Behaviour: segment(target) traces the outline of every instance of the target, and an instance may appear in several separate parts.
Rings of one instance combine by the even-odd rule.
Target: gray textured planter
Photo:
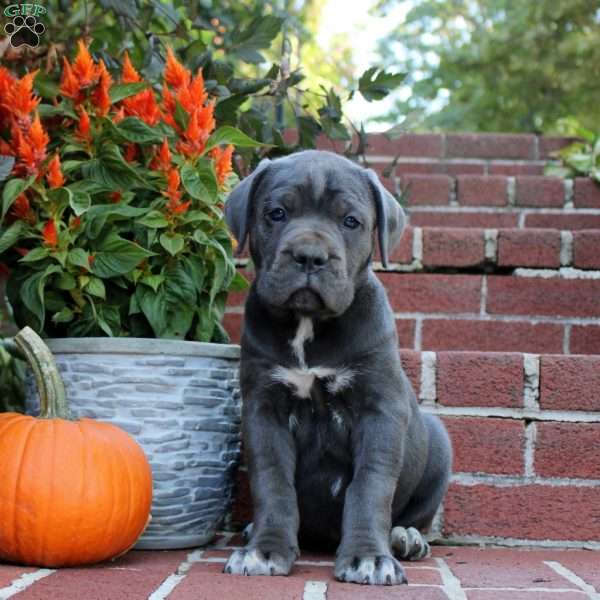
[[[180,341],[126,338],[67,338],[45,340],[55,357],[65,384],[71,409],[75,416],[95,418],[113,423],[128,431],[143,447],[152,466],[154,486],[151,524],[135,546],[139,549],[169,549],[204,545],[211,540],[229,508],[234,478],[240,454],[239,346]],[[27,411],[35,414],[38,403],[32,376],[29,378]]]

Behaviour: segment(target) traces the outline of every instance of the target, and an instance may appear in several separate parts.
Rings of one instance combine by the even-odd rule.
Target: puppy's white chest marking
[[[282,383],[292,389],[295,395],[301,398],[310,398],[310,391],[316,379],[322,380],[328,392],[332,394],[336,394],[348,387],[352,382],[354,375],[353,371],[347,367],[335,368],[318,366],[314,367],[308,367],[305,358],[305,344],[311,341],[314,336],[314,329],[312,320],[307,317],[301,317],[294,338],[289,342],[300,366],[292,368],[278,366],[273,369],[271,376],[274,381]]]

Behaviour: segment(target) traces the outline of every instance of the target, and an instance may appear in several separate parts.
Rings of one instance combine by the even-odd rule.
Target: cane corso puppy
[[[226,564],[224,572],[247,575],[287,575],[299,553],[299,547],[336,548],[335,577],[340,581],[388,585],[406,582],[405,572],[397,559],[418,559],[427,555],[430,547],[419,532],[429,527],[446,491],[451,467],[451,446],[445,429],[436,417],[422,413],[400,362],[394,317],[384,289],[370,267],[377,241],[382,264],[402,234],[405,218],[399,203],[380,183],[375,173],[333,153],[309,150],[271,161],[265,160],[232,191],[224,207],[227,221],[242,250],[248,237],[256,275],[246,302],[240,377],[243,402],[243,437],[254,507],[254,521],[247,547],[235,551]]]

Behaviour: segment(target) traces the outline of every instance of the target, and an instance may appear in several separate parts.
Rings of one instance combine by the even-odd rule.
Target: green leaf
[[[76,279],[71,274],[67,272],[63,272],[58,278],[56,282],[56,287],[60,289],[69,291],[75,289],[77,285]]]
[[[30,187],[36,177],[34,176],[27,179],[20,179],[18,178],[9,180],[5,185],[3,192],[2,215],[2,220],[3,220],[8,211],[18,196]]]
[[[71,203],[72,198],[72,194],[71,190],[65,187],[58,187],[60,188],[49,189],[47,193],[49,199],[53,202],[58,205],[59,209],[63,209],[64,208]]]
[[[62,310],[52,316],[52,321],[56,324],[63,323],[67,323],[73,320],[74,314],[72,310],[65,306]]]
[[[16,221],[7,228],[0,233],[0,255],[8,249],[12,248],[19,238],[25,226],[23,222],[19,220],[20,221]]]
[[[50,254],[49,249],[44,247],[37,247],[30,250],[26,255],[19,259],[19,262],[25,263],[29,263],[38,261],[47,258]]]
[[[389,73],[382,69],[373,66],[363,73],[359,80],[359,90],[363,97],[369,102],[376,100],[380,100],[386,97],[389,93],[400,85],[404,80],[406,75],[402,73],[394,74]]]
[[[71,265],[81,267],[87,270],[90,270],[89,259],[89,254],[84,250],[80,248],[75,248],[69,251],[67,259]]]
[[[272,144],[264,144],[253,139],[235,127],[226,125],[218,128],[208,139],[205,149],[205,153],[219,145],[232,144],[238,147],[252,147],[269,146]]]
[[[122,136],[127,140],[131,142],[144,144],[147,143],[159,143],[163,141],[163,135],[148,125],[140,119],[136,117],[128,117],[116,125],[115,127]]]
[[[85,192],[79,191],[75,191],[77,192],[72,192],[69,204],[76,216],[80,216],[90,209],[91,203],[91,198],[89,194]]]
[[[152,288],[156,293],[159,287],[165,280],[165,275],[146,275],[141,278],[140,281],[143,284],[147,285]]]
[[[0,182],[1,182],[8,178],[11,172],[14,165],[15,160],[13,156],[9,156],[1,155],[0,158]]]
[[[217,200],[218,186],[211,161],[204,160],[199,162],[198,166],[194,167],[188,163],[184,164],[181,170],[181,180],[185,189],[192,197],[205,203],[213,203]]]
[[[134,95],[142,91],[148,87],[148,84],[143,82],[133,82],[135,83],[117,84],[112,86],[109,93],[110,99],[113,104],[123,99]]]
[[[168,226],[168,222],[165,217],[160,211],[152,210],[140,219],[136,219],[136,223],[153,229],[160,228]]]
[[[62,271],[60,266],[56,265],[52,265],[47,267],[44,271],[37,272],[26,280],[21,287],[20,296],[25,306],[37,317],[39,324],[38,330],[43,330],[45,318],[45,314],[44,291],[47,279],[52,275]]]
[[[162,233],[159,239],[161,245],[173,256],[174,256],[184,248],[185,242],[183,237],[181,234],[177,234],[171,235],[166,233]]]
[[[94,260],[91,267],[91,271],[97,276],[103,278],[107,278],[112,277],[130,272],[134,268],[144,259],[155,254],[130,241],[120,238],[117,234],[112,233],[103,240],[94,254]]]
[[[236,29],[232,35],[232,46],[231,50],[236,54],[240,55],[245,61],[249,54],[250,56],[258,50],[270,48],[271,43],[281,30],[284,20],[285,19],[271,15],[254,18],[250,23]]]
[[[85,291],[90,294],[101,298],[106,300],[106,292],[104,284],[102,280],[96,277],[91,277],[89,281],[85,287]]]

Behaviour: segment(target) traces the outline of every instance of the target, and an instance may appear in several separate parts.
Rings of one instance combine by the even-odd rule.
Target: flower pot
[[[154,490],[151,523],[136,545],[136,549],[167,549],[200,546],[210,542],[229,509],[234,478],[240,455],[240,400],[238,374],[240,348],[234,345],[143,338],[65,338],[45,340],[55,357],[65,384],[70,407],[74,416],[95,418],[118,425],[128,432],[141,444],[152,466]],[[38,405],[33,378],[30,373],[27,397],[28,412],[35,413]]]

